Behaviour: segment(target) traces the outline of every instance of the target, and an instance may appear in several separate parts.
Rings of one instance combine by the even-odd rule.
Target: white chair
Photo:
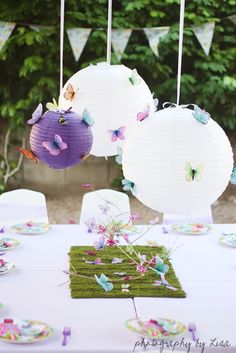
[[[180,215],[164,214],[163,217],[163,224],[167,224],[186,223],[204,223],[211,224],[213,223],[212,212],[210,205],[209,207],[204,208],[200,211],[198,213],[186,215]]]
[[[129,220],[130,214],[130,207],[129,200],[128,196],[124,193],[108,189],[102,189],[86,193],[83,197],[82,203],[80,220],[80,224],[84,224],[88,219],[95,218],[97,222],[99,220],[105,222],[107,222],[110,216],[123,221],[126,222]]]
[[[47,211],[46,200],[44,194],[35,191],[24,189],[19,189],[7,192],[0,195],[0,225],[5,226],[9,226],[21,222],[26,222],[30,220],[39,222],[43,222],[48,223],[48,216]]]

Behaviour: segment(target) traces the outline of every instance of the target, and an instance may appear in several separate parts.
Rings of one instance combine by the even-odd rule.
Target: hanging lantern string
[[[111,60],[111,41],[112,23],[112,0],[108,0],[108,15],[107,32],[107,64],[109,64],[110,66]]]
[[[180,97],[181,78],[182,62],[183,43],[183,39],[184,23],[184,18],[185,4],[185,0],[181,0],[180,7],[180,12],[179,31],[179,40],[178,59],[178,64],[177,83],[177,105],[179,105]]]
[[[62,92],[63,84],[63,60],[64,42],[64,26],[65,8],[65,0],[61,0],[60,9],[60,93]]]

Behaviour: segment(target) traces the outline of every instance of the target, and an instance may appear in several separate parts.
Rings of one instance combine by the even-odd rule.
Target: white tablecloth
[[[135,317],[135,308],[132,299],[71,299],[69,285],[57,286],[68,278],[62,271],[68,269],[69,263],[68,253],[71,245],[90,245],[97,239],[98,235],[87,233],[86,228],[78,225],[55,225],[47,234],[35,236],[10,234],[21,241],[21,246],[3,256],[7,260],[16,263],[16,270],[0,277],[0,302],[4,303],[4,307],[0,312],[1,317],[16,317],[41,320],[51,325],[56,331],[55,336],[42,343],[21,346],[12,345],[0,342],[0,353],[15,352],[41,353],[45,352],[56,353],[60,352],[81,353],[125,353],[132,352],[136,342],[140,341],[139,337],[126,329],[123,324],[125,320]],[[231,353],[236,352],[236,336],[235,332],[236,310],[236,249],[229,248],[219,245],[219,238],[222,232],[229,232],[236,231],[236,225],[214,225],[213,231],[207,235],[199,236],[184,236],[171,233],[163,234],[160,226],[155,226],[143,238],[139,239],[138,244],[145,244],[147,239],[157,241],[161,244],[180,246],[172,256],[173,265],[183,287],[187,293],[187,298],[183,299],[165,298],[136,298],[134,302],[139,315],[165,317],[179,319],[185,323],[196,322],[199,340],[209,345],[211,339],[215,338],[226,341],[230,340],[231,348],[205,348],[204,352],[217,352]],[[64,326],[71,326],[72,334],[66,347],[61,346],[62,337],[61,332]],[[190,352],[201,352],[200,348],[195,349],[188,333],[184,339],[192,344]],[[143,348],[137,347],[135,351],[143,351]],[[156,347],[155,351],[160,353],[160,348]],[[186,348],[182,347],[182,352],[187,352]],[[138,228],[145,230],[145,225]]]

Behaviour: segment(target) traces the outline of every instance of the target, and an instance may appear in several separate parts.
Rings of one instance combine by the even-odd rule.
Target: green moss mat
[[[179,281],[175,274],[174,270],[170,261],[166,260],[165,263],[169,265],[169,270],[165,276],[165,277],[169,284],[177,288],[177,291],[173,291],[163,286],[154,286],[153,284],[155,280],[160,280],[160,276],[153,271],[149,270],[144,276],[135,280],[128,281],[122,280],[117,282],[112,280],[117,280],[121,277],[113,273],[118,272],[126,272],[126,276],[131,275],[137,277],[138,273],[135,265],[130,265],[130,260],[116,247],[112,247],[107,250],[106,249],[97,251],[97,256],[90,256],[85,253],[86,250],[94,251],[94,247],[84,246],[73,246],[70,250],[70,271],[73,272],[75,271],[81,275],[85,276],[94,277],[94,273],[99,276],[103,273],[108,277],[114,286],[113,290],[106,293],[94,279],[89,279],[71,275],[71,281],[70,285],[72,298],[122,298],[145,297],[174,297],[183,298],[187,296],[181,286]],[[138,252],[146,255],[148,259],[158,254],[160,257],[164,249],[163,247],[138,246],[134,246],[134,249]],[[94,261],[98,256],[106,264],[102,265],[96,265],[85,263],[83,259],[90,261]],[[112,264],[111,262],[114,257],[116,257],[124,259],[121,264]],[[121,286],[124,283],[129,285],[129,292],[121,292]]]

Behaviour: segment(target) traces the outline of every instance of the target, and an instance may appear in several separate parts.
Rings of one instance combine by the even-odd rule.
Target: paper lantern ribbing
[[[179,106],[174,108],[166,108],[153,114],[133,130],[124,148],[123,155],[123,170],[126,180],[122,182],[125,188],[132,181],[132,189],[135,185],[135,196],[143,203],[149,207],[160,212],[175,214],[188,214],[196,212],[213,203],[224,191],[229,181],[233,166],[232,150],[228,138],[222,129],[213,119],[209,119],[208,114],[195,106],[200,112]]]
[[[80,163],[83,159],[90,151],[93,139],[91,128],[77,113],[70,111],[49,110],[40,117],[38,121],[32,127],[30,135],[30,143],[32,151],[40,161],[55,169],[60,169],[67,168]]]
[[[153,97],[148,87],[142,78],[137,74],[136,70],[131,70],[123,65],[109,65],[106,63],[95,64],[79,71],[68,80],[64,87],[59,99],[59,106],[65,109],[72,107],[74,111],[80,114],[86,107],[96,122],[92,128],[94,141],[90,154],[97,156],[111,156],[116,155],[118,146],[122,146],[126,140],[131,129],[138,123],[137,114],[147,111],[154,112]]]

